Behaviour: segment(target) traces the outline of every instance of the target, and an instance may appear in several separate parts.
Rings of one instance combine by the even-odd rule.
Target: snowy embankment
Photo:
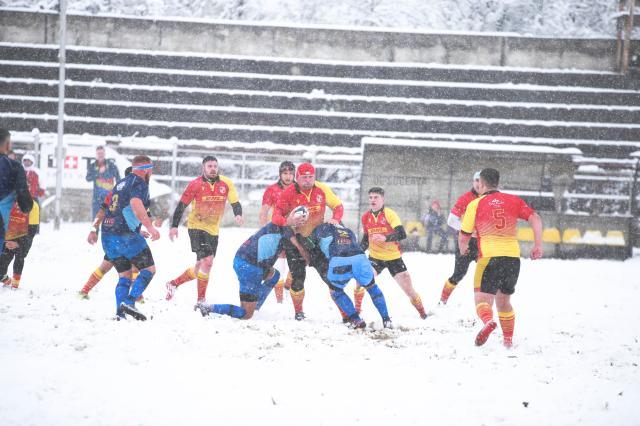
[[[453,259],[450,255],[405,254],[405,260],[431,316],[422,322],[386,271],[378,280],[387,298],[396,329],[380,331],[381,323],[367,296],[363,316],[376,329],[362,333],[344,328],[320,278],[310,270],[305,307],[309,320],[293,322],[290,299],[278,306],[272,296],[254,319],[246,322],[218,317],[203,318],[191,309],[195,299],[195,283],[185,284],[171,303],[164,302],[164,282],[182,272],[192,261],[186,230],[181,229],[180,240],[171,244],[164,227],[162,240],[151,244],[159,270],[140,309],[154,318],[148,322],[113,321],[115,272],[110,272],[91,294],[91,300],[81,301],[74,296],[103,257],[100,249],[84,243],[87,224],[65,224],[59,233],[47,225],[35,240],[18,292],[0,288],[0,422],[4,425],[165,425],[173,424],[278,425],[409,424],[630,425],[638,423],[640,392],[640,313],[636,304],[640,298],[639,257],[623,262],[586,260],[576,261],[524,261],[514,303],[516,314],[515,348],[509,352],[501,346],[499,329],[482,349],[472,343],[478,327],[473,306],[471,276],[467,276],[445,307],[436,305],[443,282],[451,272]],[[237,281],[230,265],[236,249],[252,229],[223,229],[208,294],[209,301],[238,303]]]

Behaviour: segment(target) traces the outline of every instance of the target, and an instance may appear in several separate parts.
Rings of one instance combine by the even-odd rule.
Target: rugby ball
[[[308,219],[309,213],[309,212],[306,206],[302,205],[300,205],[293,209],[291,213],[289,214],[293,217],[301,217],[305,219],[305,220]]]

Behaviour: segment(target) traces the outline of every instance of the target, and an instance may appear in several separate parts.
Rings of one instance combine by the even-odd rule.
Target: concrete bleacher
[[[169,138],[254,142],[261,141],[323,145],[359,146],[363,136],[547,144],[559,146],[577,146],[587,155],[623,157],[640,147],[640,86],[638,82],[613,73],[465,67],[409,64],[359,63],[243,57],[71,47],[67,50],[66,132],[75,134],[155,136]],[[57,109],[57,50],[56,46],[0,43],[0,120],[11,130],[55,132]]]

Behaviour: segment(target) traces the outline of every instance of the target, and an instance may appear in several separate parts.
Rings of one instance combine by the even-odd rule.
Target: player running
[[[119,275],[119,279],[115,290],[117,313],[117,318],[124,318],[126,313],[138,320],[146,320],[146,316],[135,307],[135,302],[143,293],[152,279],[156,271],[153,257],[144,237],[150,237],[153,242],[161,237],[159,232],[153,225],[147,213],[150,204],[148,186],[153,168],[150,157],[143,155],[139,155],[133,158],[131,174],[118,182],[112,191],[111,198],[102,223],[102,245],[106,256],[114,265]],[[131,272],[132,266],[137,268],[140,272],[136,279],[132,282]],[[147,232],[141,230],[143,225]]]
[[[282,251],[284,241],[289,240],[292,245],[300,247],[291,228],[279,226],[269,222],[242,244],[235,255],[233,266],[239,281],[239,289],[241,306],[226,304],[208,304],[203,301],[199,301],[196,306],[204,316],[213,313],[225,315],[241,319],[248,319],[252,317],[255,310],[259,310],[270,292],[280,278],[279,272],[273,266]]]
[[[338,225],[345,211],[341,201],[327,185],[315,180],[315,167],[309,163],[304,163],[298,166],[296,173],[296,182],[285,189],[280,196],[273,213],[272,222],[279,226],[292,226],[301,237],[306,237],[310,235],[315,227],[324,222],[326,207],[332,209],[333,215],[327,222]],[[292,277],[290,293],[293,302],[296,320],[302,320],[306,317],[303,310],[304,292],[304,283],[306,276],[306,262],[303,256],[295,246],[285,242],[284,247]],[[327,262],[324,256],[317,250],[313,250],[309,253],[310,259],[310,265],[316,269],[325,283],[331,284],[326,276]],[[291,211],[298,206],[306,206],[309,215],[290,215]]]
[[[467,254],[461,254],[458,245],[458,238],[454,238],[455,244],[455,260],[454,271],[450,278],[446,280],[442,290],[440,302],[446,304],[451,294],[458,284],[465,276],[472,261],[477,261],[478,252],[477,239],[474,233],[469,242],[469,250]],[[447,222],[449,226],[458,232],[460,231],[462,217],[463,217],[467,208],[468,204],[479,196],[478,188],[480,177],[480,172],[476,172],[473,177],[472,189],[460,196],[451,210]]]
[[[471,234],[476,231],[479,247],[479,256],[474,279],[475,299],[477,313],[484,325],[476,337],[475,344],[479,346],[484,344],[497,325],[493,318],[493,304],[495,300],[503,335],[503,345],[508,348],[512,347],[515,316],[509,297],[514,293],[520,270],[520,248],[516,236],[516,226],[518,219],[527,220],[534,231],[534,246],[530,255],[532,259],[539,259],[543,254],[541,241],[542,223],[540,216],[520,198],[514,195],[502,193],[497,190],[500,176],[498,170],[487,168],[481,171],[478,189],[482,196],[468,204],[462,223],[459,238],[460,254],[468,253]]]
[[[422,319],[427,317],[421,298],[412,285],[411,277],[402,258],[402,253],[398,242],[406,238],[406,233],[399,217],[396,212],[384,205],[384,190],[380,187],[372,187],[368,192],[370,210],[365,213],[361,218],[364,234],[360,244],[363,250],[369,249],[369,259],[377,277],[383,270],[388,268],[389,272],[408,297]],[[357,285],[354,291],[354,297],[356,310],[359,314],[364,294],[364,289]]]
[[[178,237],[178,227],[187,206],[191,203],[191,211],[188,217],[187,227],[190,239],[192,252],[196,253],[196,261],[195,266],[187,268],[181,275],[166,284],[167,293],[166,300],[170,300],[174,297],[176,290],[180,285],[197,278],[197,301],[205,301],[209,279],[209,274],[217,251],[219,228],[227,200],[231,205],[236,224],[240,226],[244,224],[242,209],[237,192],[233,183],[230,179],[218,174],[218,161],[216,157],[208,155],[202,160],[202,175],[189,183],[184,192],[174,212],[169,236],[171,241]]]
[[[289,161],[283,161],[279,167],[279,178],[277,182],[267,187],[264,193],[259,214],[259,222],[260,226],[265,226],[270,219],[269,214],[275,207],[278,200],[283,191],[294,182],[295,167],[293,163]],[[288,271],[288,266],[284,250],[276,261],[275,268],[279,271],[281,279],[276,284],[274,291],[277,303],[283,303],[283,289],[285,286],[285,280],[288,281],[286,287],[290,290],[291,280]]]

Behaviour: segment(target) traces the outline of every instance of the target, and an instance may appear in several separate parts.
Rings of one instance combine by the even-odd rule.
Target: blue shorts
[[[363,253],[358,255],[347,257],[333,257],[329,262],[327,277],[333,285],[340,288],[344,288],[353,277],[359,285],[364,286],[369,285],[374,278],[373,269],[369,260]]]
[[[102,234],[102,243],[103,249],[107,258],[114,260],[118,258],[123,257],[130,260],[147,248],[148,248],[147,242],[143,236],[137,233],[130,233],[132,234],[114,235],[106,235]]]
[[[233,266],[239,281],[239,291],[241,296],[250,296],[248,297],[242,297],[247,301],[257,301],[262,285],[263,278],[265,271],[261,268],[250,263],[238,256],[235,256]],[[248,299],[255,299],[256,300],[250,300]]]

